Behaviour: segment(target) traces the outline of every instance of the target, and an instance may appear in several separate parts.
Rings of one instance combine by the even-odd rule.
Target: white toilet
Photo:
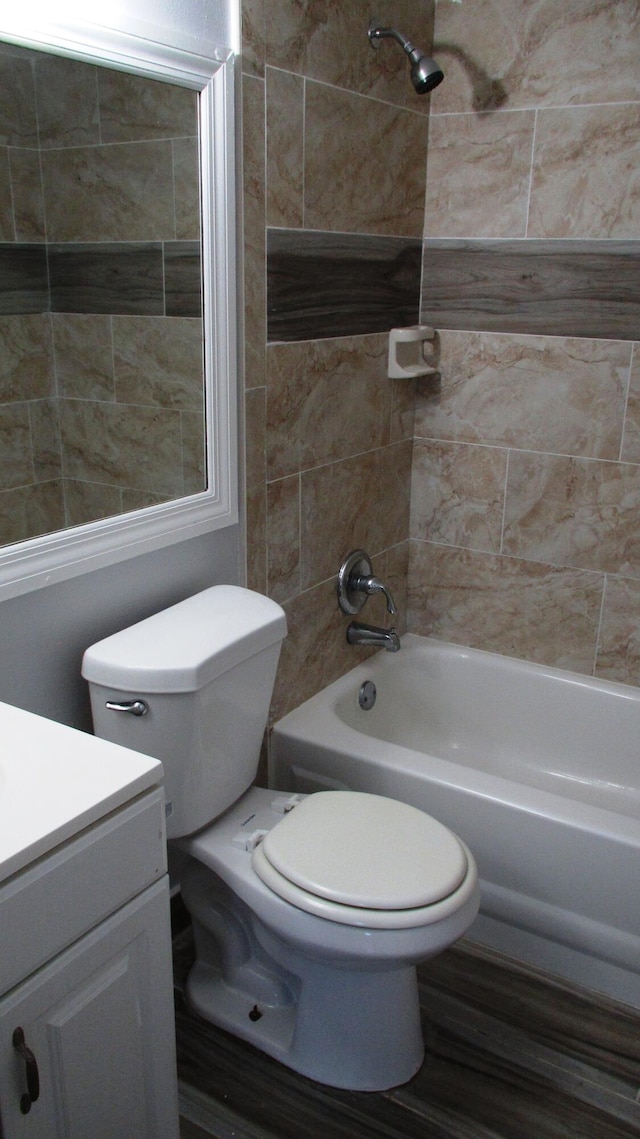
[[[303,1075],[333,1086],[359,1090],[381,1090],[408,1081],[424,1058],[415,965],[444,949],[465,933],[479,910],[478,872],[471,853],[452,832],[423,812],[398,801],[359,792],[330,791],[301,796],[253,787],[286,620],[282,608],[267,598],[236,586],[215,586],[96,644],[85,652],[82,671],[90,686],[95,734],[161,759],[164,764],[168,837],[191,856],[181,880],[183,898],[193,920],[197,959],[187,981],[188,1002],[206,1019],[247,1040]]]

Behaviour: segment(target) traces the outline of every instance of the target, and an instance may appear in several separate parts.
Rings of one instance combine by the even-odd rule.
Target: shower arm
[[[418,52],[418,57],[422,57],[423,53],[413,45],[411,41],[394,28],[372,25],[369,29],[368,34],[373,46],[379,46],[374,42],[383,38],[393,38],[399,43],[410,59],[414,62],[414,53]]]

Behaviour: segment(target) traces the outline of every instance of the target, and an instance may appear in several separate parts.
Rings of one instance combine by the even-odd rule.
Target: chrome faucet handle
[[[392,595],[388,589],[376,576],[371,575],[369,576],[359,576],[351,583],[351,589],[355,591],[360,591],[369,596],[381,593],[385,596],[387,611],[390,615],[395,615],[397,611]]]
[[[381,592],[385,596],[387,611],[393,616],[397,611],[392,595],[386,586],[374,575],[370,557],[363,550],[354,550],[344,561],[339,571],[337,584],[338,602],[342,611],[350,615],[354,615],[360,612],[368,597]]]

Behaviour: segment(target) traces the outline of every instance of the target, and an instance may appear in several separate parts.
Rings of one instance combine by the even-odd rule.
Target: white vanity
[[[178,1124],[168,888],[161,763],[5,704],[0,704],[0,1134],[6,1139],[178,1139]]]

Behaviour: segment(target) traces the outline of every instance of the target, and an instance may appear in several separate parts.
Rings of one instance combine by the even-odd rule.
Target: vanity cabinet
[[[111,757],[125,764],[129,786],[121,779],[120,790],[77,816],[75,829],[66,824],[67,838],[35,857],[0,881],[0,1138],[9,1139],[179,1139],[169,904],[161,765],[145,757],[146,770],[130,772],[125,749],[115,748]],[[84,737],[77,746],[93,749],[92,737]]]

